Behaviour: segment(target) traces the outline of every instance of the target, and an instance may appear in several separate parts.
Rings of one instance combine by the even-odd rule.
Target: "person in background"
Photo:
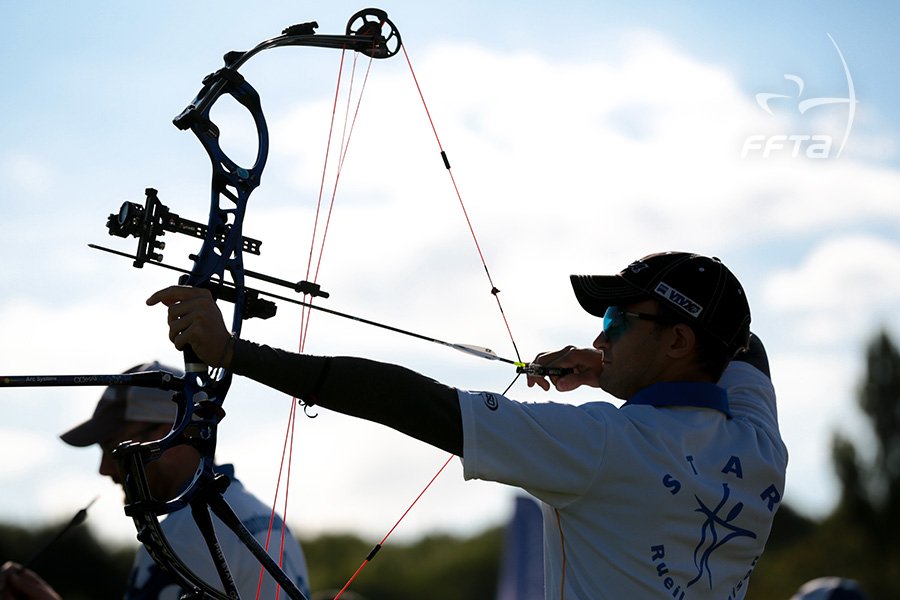
[[[176,417],[176,406],[172,399],[173,392],[141,387],[111,386],[104,391],[91,418],[59,436],[65,443],[77,447],[99,446],[101,453],[99,473],[122,485],[118,462],[112,457],[112,451],[124,441],[144,442],[160,439],[170,431]],[[178,496],[194,477],[200,462],[200,454],[187,444],[170,448],[144,467],[152,496],[157,500],[168,501]],[[189,507],[168,514],[161,522],[161,527],[177,555],[205,581],[218,587],[219,579],[205,542],[195,524]],[[127,584],[125,600],[177,600],[183,591],[151,558],[142,545],[138,550]],[[223,496],[243,523],[264,547],[273,511],[253,495],[235,478],[233,465],[217,465],[215,470],[228,476],[232,481]],[[256,598],[261,565],[233,533],[214,516],[216,533],[242,598]],[[299,544],[277,514],[269,544],[270,552],[278,563],[284,534],[282,569],[309,598],[309,581],[305,557]],[[2,567],[5,584],[0,600],[56,600],[61,597],[35,572],[10,562]],[[275,598],[276,583],[266,573],[259,598]],[[154,362],[135,366],[125,373],[152,370],[163,370],[178,374],[176,370]]]
[[[867,596],[855,580],[838,577],[822,577],[805,582],[790,600],[869,600]]]

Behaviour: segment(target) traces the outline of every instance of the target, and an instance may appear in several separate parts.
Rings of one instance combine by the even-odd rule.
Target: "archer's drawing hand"
[[[212,367],[229,366],[231,361],[231,336],[225,325],[223,317],[209,290],[185,286],[171,286],[153,294],[146,302],[149,307],[161,303],[168,307],[169,338],[178,350],[182,350],[189,344],[199,358]]]
[[[604,351],[590,348],[576,348],[572,346],[567,346],[559,351],[541,353],[536,356],[533,363],[549,367],[572,369],[571,373],[560,376],[552,376],[548,379],[542,376],[530,375],[526,378],[529,387],[537,385],[545,391],[549,391],[551,383],[557,390],[562,392],[571,391],[583,385],[594,387],[599,387],[599,376],[603,369],[604,361]]]
[[[0,570],[0,600],[62,600],[52,587],[34,572],[14,562],[5,562]]]

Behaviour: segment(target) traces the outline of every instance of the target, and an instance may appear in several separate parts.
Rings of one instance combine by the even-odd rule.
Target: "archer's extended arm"
[[[439,448],[460,456],[463,450],[462,422],[456,389],[400,366],[360,358],[344,357],[323,357],[298,354],[243,340],[236,340],[230,367],[234,372],[301,399],[306,403],[383,424]]]

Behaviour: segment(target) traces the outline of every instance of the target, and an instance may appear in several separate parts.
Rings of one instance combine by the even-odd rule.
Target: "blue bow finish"
[[[155,561],[178,581],[191,598],[239,598],[238,592],[224,559],[212,525],[210,510],[239,537],[291,599],[305,598],[302,593],[244,527],[222,496],[230,481],[213,470],[218,422],[224,417],[222,406],[233,376],[227,369],[210,370],[189,348],[184,351],[185,375],[179,395],[177,419],[170,433],[156,442],[126,444],[115,450],[115,457],[122,463],[127,500],[126,512],[135,522],[139,538]],[[242,252],[259,253],[259,242],[242,236],[242,224],[250,194],[259,184],[268,154],[268,131],[257,92],[237,70],[259,51],[280,46],[313,46],[353,50],[374,58],[389,58],[400,49],[400,35],[383,10],[366,9],[351,16],[345,35],[315,35],[315,22],[288,27],[282,35],[263,42],[247,52],[231,52],[225,55],[225,66],[204,79],[202,89],[184,111],[172,121],[178,128],[194,132],[212,161],[210,210],[202,247],[194,258],[194,268],[180,280],[183,285],[211,288],[216,296],[234,302],[232,334],[239,337],[243,320],[253,316],[271,316],[275,311],[246,287]],[[162,532],[157,516],[190,506],[219,572],[224,594],[196,576],[175,554]],[[215,101],[228,94],[251,113],[258,135],[257,155],[253,166],[243,167],[228,157],[219,144],[219,130],[209,116]],[[143,467],[170,447],[186,443],[199,451],[202,459],[194,480],[177,498],[164,502],[152,499]],[[158,203],[154,190],[148,190],[147,206],[143,212],[139,249],[135,262],[154,258],[155,250],[162,247],[154,238],[162,231],[186,223],[175,215],[174,222],[167,222],[159,215],[170,216],[167,209]],[[326,295],[311,284],[301,282],[292,288],[316,295]],[[118,217],[119,225],[130,221],[125,207]]]

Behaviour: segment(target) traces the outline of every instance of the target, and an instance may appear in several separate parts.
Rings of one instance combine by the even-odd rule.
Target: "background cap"
[[[571,275],[571,281],[576,297],[583,308],[592,315],[602,317],[609,306],[621,306],[647,299],[655,299],[687,322],[724,344],[732,355],[747,347],[749,341],[750,309],[745,293],[739,281],[718,258],[683,252],[666,252],[649,255],[634,262],[616,275]]]
[[[158,389],[127,386],[109,386],[105,390],[100,399],[91,418],[59,436],[67,444],[78,447],[84,447],[110,439],[127,422],[166,423],[174,423],[178,406],[171,400],[175,392]],[[180,371],[155,362],[139,364],[123,373],[161,370],[181,376]]]
[[[790,600],[867,600],[868,596],[862,591],[856,581],[838,577],[823,577],[806,582]]]

